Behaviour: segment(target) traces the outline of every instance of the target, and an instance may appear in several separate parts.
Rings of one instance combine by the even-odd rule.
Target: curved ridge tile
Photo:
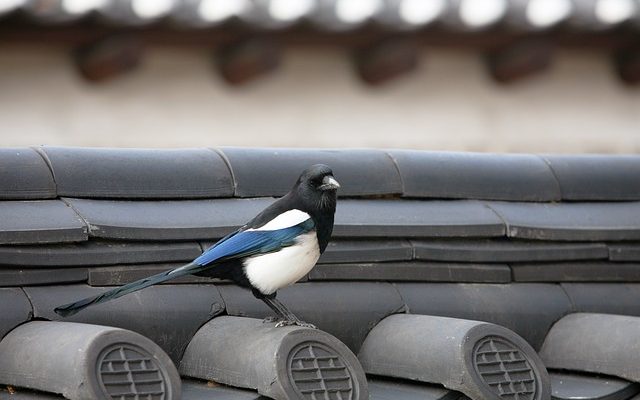
[[[393,150],[388,152],[398,166],[403,182],[403,196],[411,197],[523,201],[552,201],[560,199],[560,190],[552,172],[545,162],[535,155],[523,154],[494,154],[451,152],[436,152],[401,150]]]
[[[56,147],[41,148],[50,161],[58,188],[58,195],[62,196],[92,198],[158,198],[167,199],[221,197],[229,197],[233,195],[233,182],[225,162],[216,152],[206,149],[119,149]]]
[[[302,171],[313,164],[322,163],[329,165],[342,186],[338,193],[341,196],[358,196],[400,194],[402,190],[402,184],[395,165],[385,152],[377,150],[280,149],[240,148],[221,148],[222,152],[228,160],[236,181],[236,197],[282,196],[289,191]]]
[[[602,155],[545,155],[544,158],[552,169],[560,185],[563,200],[578,201],[621,201],[640,200],[640,156],[634,155],[618,155],[614,156]]]
[[[128,398],[147,398],[178,399],[181,391],[178,371],[164,352],[151,340],[133,332],[111,327],[64,322],[32,321],[16,328],[0,342],[0,383],[58,393],[70,400]]]
[[[29,148],[2,148],[0,151],[0,199],[18,199],[22,200],[37,199],[47,199],[56,197],[56,186],[52,174],[43,158],[35,151]]]
[[[549,368],[615,376],[635,382],[640,382],[640,373],[637,367],[640,362],[640,356],[634,350],[638,348],[638,339],[637,334],[640,329],[640,318],[630,316],[593,313],[582,313],[578,312],[567,315],[555,323],[547,335],[540,351],[540,356]]]

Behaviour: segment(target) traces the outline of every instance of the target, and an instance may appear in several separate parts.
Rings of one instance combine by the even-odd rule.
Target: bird
[[[243,226],[221,239],[188,264],[126,284],[103,293],[54,308],[57,314],[64,317],[70,316],[90,306],[102,303],[168,280],[188,275],[227,279],[251,291],[256,298],[262,300],[277,316],[264,319],[268,322],[276,322],[276,327],[292,325],[314,328],[316,327],[299,319],[281,302],[276,298],[277,291],[298,281],[312,269],[328,245],[333,229],[339,184],[329,166],[316,163],[303,171],[290,191],[262,211]]]

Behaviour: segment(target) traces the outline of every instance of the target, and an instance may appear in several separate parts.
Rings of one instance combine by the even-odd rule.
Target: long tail
[[[163,272],[113,289],[98,295],[87,298],[71,303],[57,307],[53,310],[58,314],[64,317],[70,316],[92,305],[99,304],[105,302],[165,281],[186,275],[197,273],[210,268],[210,266],[201,266],[197,264],[191,263],[171,270]]]

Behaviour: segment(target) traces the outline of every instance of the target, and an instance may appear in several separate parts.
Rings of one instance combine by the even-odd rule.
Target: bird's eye
[[[323,181],[323,177],[322,176],[320,177],[316,177],[311,180],[311,181],[314,186],[318,186],[322,185]]]

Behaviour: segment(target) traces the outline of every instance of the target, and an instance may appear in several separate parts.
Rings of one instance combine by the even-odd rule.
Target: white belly
[[[252,285],[258,289],[264,294],[271,294],[281,288],[291,285],[306,275],[315,265],[320,255],[319,248],[315,231],[312,231],[298,236],[296,245],[287,247],[277,252],[262,255],[249,258],[244,261],[244,267],[245,273]]]

